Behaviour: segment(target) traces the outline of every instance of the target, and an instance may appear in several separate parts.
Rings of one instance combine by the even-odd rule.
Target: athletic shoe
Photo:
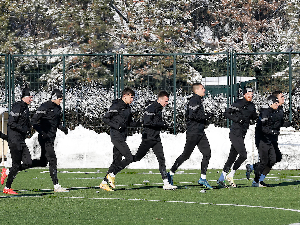
[[[228,187],[225,182],[226,181],[223,181],[217,180],[217,185],[218,183],[219,188],[228,188]]]
[[[226,176],[226,178],[230,185],[235,188],[236,187],[238,186],[234,183],[233,177]]]
[[[15,195],[19,193],[16,193],[13,189],[9,188],[4,188],[3,191],[4,194],[12,194]]]
[[[61,185],[56,186],[55,184],[54,191],[55,192],[69,192],[69,190],[67,190],[67,189],[60,186]]]
[[[173,175],[170,174],[170,172],[167,173],[168,182],[172,185],[173,185]]]
[[[252,171],[251,166],[250,168],[250,164],[247,164],[246,167],[246,177],[249,181],[250,177],[250,175]]]
[[[2,168],[1,177],[1,184],[3,185],[5,180],[7,176],[6,171],[8,170],[6,168]]]
[[[254,181],[252,183],[252,187],[266,187],[268,186],[264,186],[263,184],[260,183],[262,182],[258,182],[258,183]]]
[[[207,188],[212,189],[214,188],[210,186],[206,179],[199,178],[201,179],[198,180],[198,184],[201,185],[205,186]]]
[[[167,185],[163,185],[163,189],[166,190],[173,190],[177,189],[177,186],[176,186],[169,184],[165,184]]]
[[[105,184],[101,183],[99,187],[104,190],[107,191],[115,191],[113,190],[112,190],[108,184]]]
[[[115,179],[116,178],[109,175],[108,173],[106,177],[109,183],[112,188],[115,188],[115,183],[114,185]]]

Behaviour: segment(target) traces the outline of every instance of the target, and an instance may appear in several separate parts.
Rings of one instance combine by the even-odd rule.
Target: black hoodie
[[[160,141],[160,131],[165,128],[167,128],[167,124],[163,121],[162,115],[162,111],[163,107],[161,104],[156,101],[149,105],[146,109],[143,118],[143,124],[144,128],[142,134],[142,138],[145,139],[157,140]]]
[[[249,127],[249,125],[251,120],[255,120],[257,119],[257,115],[255,106],[253,102],[247,101],[244,97],[243,99],[239,99],[226,109],[225,113],[224,111],[224,116],[229,119],[233,121],[233,123],[231,127],[231,132],[237,136],[240,136],[244,137]]]
[[[27,133],[31,130],[31,126],[29,117],[29,113],[28,104],[21,100],[13,104],[12,108],[9,114],[8,123],[7,125],[8,129],[8,138],[12,140],[18,137],[22,138],[23,139],[25,138]]]
[[[202,97],[196,94],[193,94],[188,103],[186,113],[186,120],[187,130],[186,135],[200,134],[204,133],[205,125],[208,118],[208,117],[205,112],[204,109],[202,102]]]
[[[127,133],[127,129],[125,129],[129,126],[136,126],[136,123],[132,121],[132,115],[130,105],[125,103],[122,99],[117,99],[112,101],[112,105],[110,107],[108,111],[104,116],[103,118],[103,122],[110,126],[110,132],[111,138],[113,138],[119,140],[126,140]]]
[[[39,107],[34,115],[33,114],[32,120],[33,128],[41,134],[45,134],[49,137],[51,141],[54,141],[56,136],[57,128],[61,129],[62,128],[61,121],[61,106],[60,106],[50,100],[46,102],[45,102]]]

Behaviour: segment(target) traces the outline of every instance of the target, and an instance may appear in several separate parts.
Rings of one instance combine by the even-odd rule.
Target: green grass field
[[[158,170],[125,170],[116,176],[116,188],[114,192],[106,192],[98,187],[105,174],[106,169],[59,169],[60,184],[64,187],[71,188],[69,193],[54,193],[52,183],[47,169],[31,169],[18,173],[12,187],[20,194],[16,196],[6,195],[1,192],[0,197],[1,216],[0,224],[99,224],[103,223],[108,224],[244,224],[285,224],[300,223],[300,181],[300,171],[296,170],[271,171],[266,183],[274,184],[274,187],[266,188],[255,188],[251,187],[252,180],[245,179],[245,170],[238,170],[235,177],[238,188],[216,189],[216,181],[222,170],[209,170],[207,176],[209,182],[215,189],[199,192],[205,188],[198,185],[199,171],[195,170],[184,170],[184,173],[174,175],[174,182],[179,188],[174,191],[166,191],[162,189],[162,181]]]

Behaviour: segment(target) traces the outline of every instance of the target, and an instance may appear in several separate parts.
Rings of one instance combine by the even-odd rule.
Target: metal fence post
[[[65,55],[63,55],[63,111],[62,109],[63,113],[63,124],[65,127]]]
[[[227,97],[226,95],[227,99],[227,109],[229,106],[229,104],[231,93],[230,85],[231,81],[230,70],[231,72],[231,65],[230,60],[231,62],[231,56],[230,52],[227,52]],[[227,128],[229,128],[230,124],[230,123],[229,119],[226,119],[227,124]]]
[[[117,63],[117,56],[119,55],[115,54],[114,55],[114,99],[118,98],[117,97],[117,92],[116,94],[117,89],[116,85],[117,85],[116,79],[117,73],[117,68],[118,70]]]
[[[176,58],[177,56],[175,52],[173,55],[173,83],[174,87],[173,87],[174,103],[174,134],[176,134],[176,72],[177,74],[176,69]]]
[[[124,67],[123,54],[121,54],[120,65],[120,71],[121,83],[121,87],[120,91],[121,93],[124,88]]]

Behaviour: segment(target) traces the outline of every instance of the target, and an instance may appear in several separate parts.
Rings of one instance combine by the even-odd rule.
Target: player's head
[[[253,95],[253,91],[251,87],[244,87],[243,92],[244,98],[248,101],[252,101]]]
[[[122,100],[127,104],[131,104],[133,101],[135,94],[135,92],[130,88],[126,87],[122,92]]]
[[[274,95],[270,95],[267,100],[268,102],[268,106],[275,110],[278,109],[279,103],[278,99]]]
[[[31,95],[30,90],[29,88],[24,88],[22,91],[21,98],[23,101],[29,105],[32,101],[33,96]]]
[[[205,95],[205,90],[204,86],[200,83],[195,83],[192,85],[192,89],[194,93],[202,97]]]
[[[276,97],[277,97],[277,98],[279,102],[279,104],[280,106],[284,104],[285,99],[283,94],[282,91],[278,90],[276,91],[275,91],[271,94]]]
[[[159,103],[164,107],[168,104],[169,98],[169,94],[165,91],[160,91],[158,94],[157,98],[157,102]]]
[[[60,105],[63,100],[63,95],[62,91],[61,91],[58,89],[54,89],[51,94],[51,101],[58,105]]]

